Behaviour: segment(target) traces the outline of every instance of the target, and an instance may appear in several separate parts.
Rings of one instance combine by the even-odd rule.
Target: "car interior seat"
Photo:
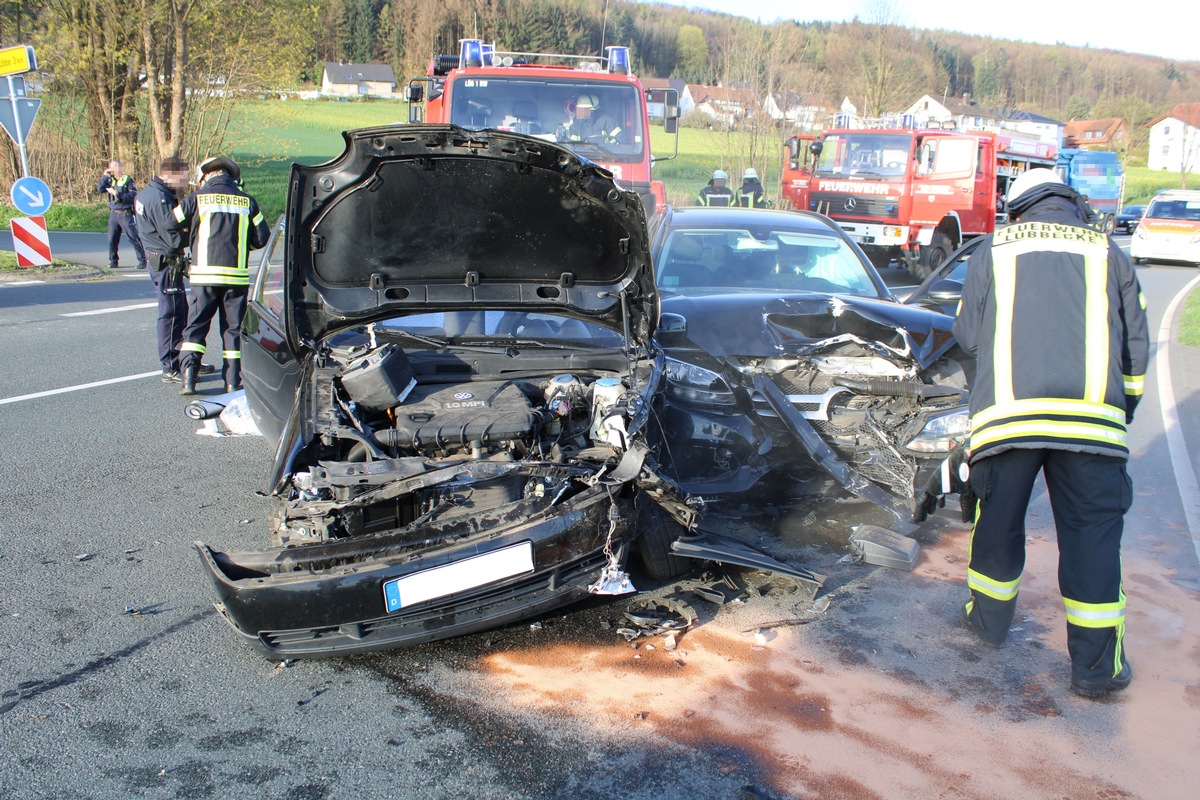
[[[700,261],[704,248],[697,238],[685,235],[675,235],[670,242],[666,259],[659,272],[658,279],[659,286],[666,289],[684,286],[705,285],[708,281],[708,272]]]
[[[525,134],[538,134],[543,132],[542,127],[538,121],[538,113],[536,103],[529,100],[515,100],[512,105],[511,114],[517,121],[514,127],[517,132]]]

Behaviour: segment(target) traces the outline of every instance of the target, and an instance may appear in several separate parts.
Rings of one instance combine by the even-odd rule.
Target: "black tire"
[[[954,242],[940,228],[934,232],[930,245],[920,246],[919,257],[912,270],[915,280],[922,281],[928,276],[949,257],[954,248]]]
[[[678,523],[657,503],[646,494],[639,494],[635,500],[635,524],[638,534],[635,544],[635,552],[645,575],[654,580],[668,580],[684,575],[695,567],[695,560],[673,555],[669,545],[686,530]]]
[[[1105,213],[1103,217],[1102,224],[1102,229],[1104,233],[1110,235],[1115,232],[1116,224],[1116,220],[1114,215]]]

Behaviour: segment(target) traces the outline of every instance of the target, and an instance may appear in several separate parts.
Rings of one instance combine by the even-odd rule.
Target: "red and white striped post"
[[[19,267],[27,267],[47,265],[51,263],[52,257],[45,219],[42,215],[30,217],[14,217],[11,221],[13,244]]]

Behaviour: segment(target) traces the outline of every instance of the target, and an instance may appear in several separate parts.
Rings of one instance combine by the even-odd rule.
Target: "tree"
[[[901,11],[893,0],[871,0],[867,3],[869,23],[866,27],[866,45],[859,50],[859,82],[860,96],[864,99],[862,113],[868,117],[879,116],[899,110],[897,104],[910,102],[916,90],[925,84],[927,76],[917,54],[911,34],[901,24]]]
[[[196,5],[193,0],[141,0],[142,44],[145,65],[147,105],[157,152],[155,160],[180,155],[187,100],[186,72],[189,63],[188,36],[192,14]]]
[[[1084,98],[1078,95],[1072,95],[1066,105],[1064,114],[1068,120],[1080,120],[1089,118],[1092,110],[1092,105]]]
[[[712,70],[707,39],[703,31],[695,25],[683,25],[676,35],[677,60],[674,75],[690,83],[705,83],[711,80]]]

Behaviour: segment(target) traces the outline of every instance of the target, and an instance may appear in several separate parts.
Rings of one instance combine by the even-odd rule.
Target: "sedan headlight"
[[[930,418],[919,433],[905,446],[911,451],[923,453],[947,453],[966,445],[971,431],[969,411],[965,406]]]
[[[677,398],[697,404],[722,406],[727,407],[737,405],[732,391],[724,378],[714,371],[671,358],[667,358],[665,366],[668,394]]]

